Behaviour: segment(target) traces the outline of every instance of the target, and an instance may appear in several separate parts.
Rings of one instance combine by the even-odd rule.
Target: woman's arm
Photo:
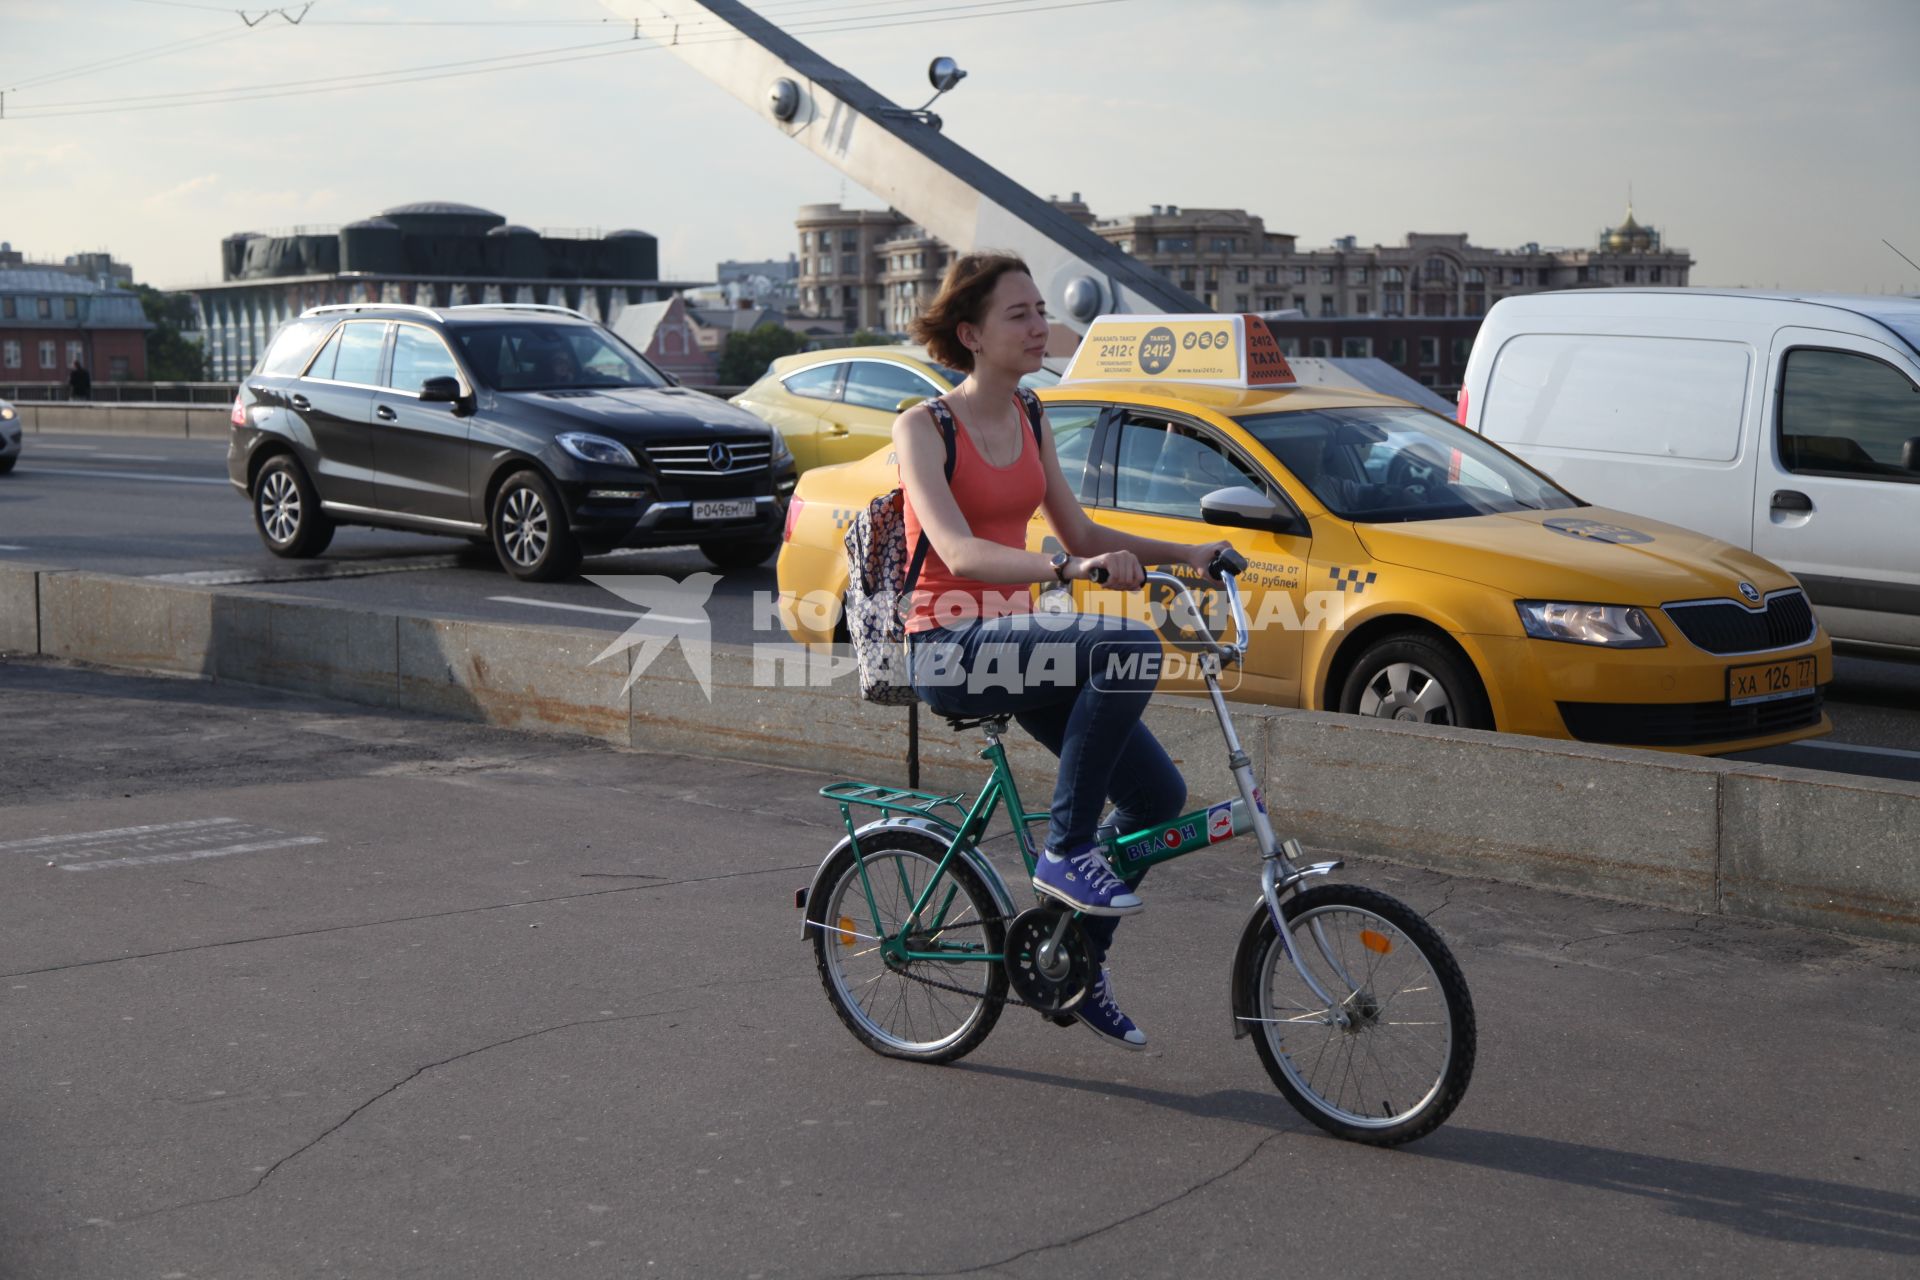
[[[1225,540],[1186,544],[1129,535],[1095,522],[1086,513],[1059,466],[1051,430],[1042,430],[1042,456],[1048,479],[1044,509],[1055,535],[1071,555],[1088,558],[1109,568],[1111,586],[1130,590],[1144,581],[1140,566],[1147,564],[1180,563],[1203,571],[1219,551],[1232,545]],[[1131,556],[1133,573],[1122,575],[1108,560]],[[1069,567],[1068,577],[1085,577],[1077,565]]]

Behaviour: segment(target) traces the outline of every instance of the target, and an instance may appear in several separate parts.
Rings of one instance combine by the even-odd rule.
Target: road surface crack
[[[125,1225],[165,1214],[242,1199],[258,1191],[281,1169],[340,1131],[361,1114],[430,1071],[509,1045],[580,1026],[595,1026],[661,1017],[688,1011],[685,1007],[638,1014],[582,1019],[536,1029],[463,1051],[421,1066],[351,1109],[346,1115],[311,1140],[267,1167],[246,1189],[224,1195],[167,1206],[112,1220],[117,1225]]]
[[[785,866],[590,890],[554,896],[358,922],[276,934],[255,936],[99,959],[75,961],[66,964],[0,974],[0,978],[12,978],[60,973],[76,969],[185,954],[220,948],[309,937],[389,925],[432,920],[604,896],[723,881],[758,876],[812,871],[814,862]]]
[[[1232,1176],[1247,1167],[1269,1144],[1291,1133],[1283,1130],[1268,1135],[1257,1142],[1247,1154],[1231,1166],[1183,1189],[1170,1197],[1093,1229],[1061,1240],[1025,1249],[999,1259],[965,1268],[934,1271],[890,1271],[859,1273],[844,1280],[885,1280],[890,1277],[908,1277],[923,1278],[970,1275],[1003,1267],[1045,1252],[1070,1248],[1148,1217],[1174,1205]]]

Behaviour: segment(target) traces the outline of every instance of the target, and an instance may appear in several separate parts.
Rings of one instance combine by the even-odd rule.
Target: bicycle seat
[[[991,726],[991,731],[997,734],[1005,731],[1011,719],[1011,714],[1005,714],[971,717],[943,714],[942,717],[956,733],[983,726]]]

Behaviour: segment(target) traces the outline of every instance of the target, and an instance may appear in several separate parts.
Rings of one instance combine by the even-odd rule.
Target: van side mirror
[[[1308,532],[1301,517],[1290,509],[1284,509],[1271,498],[1248,486],[1235,486],[1215,490],[1203,496],[1200,503],[1203,519],[1209,524],[1232,527],[1266,530],[1278,533],[1300,536]]]
[[[1903,444],[1901,454],[1901,465],[1905,470],[1920,472],[1920,436],[1908,438]]]

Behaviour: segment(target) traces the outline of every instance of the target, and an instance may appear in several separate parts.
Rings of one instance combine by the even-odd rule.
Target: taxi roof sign
[[[1266,324],[1254,314],[1195,314],[1187,315],[1104,315],[1092,321],[1061,382],[1122,381],[1167,381],[1252,389],[1297,385],[1297,379]]]

